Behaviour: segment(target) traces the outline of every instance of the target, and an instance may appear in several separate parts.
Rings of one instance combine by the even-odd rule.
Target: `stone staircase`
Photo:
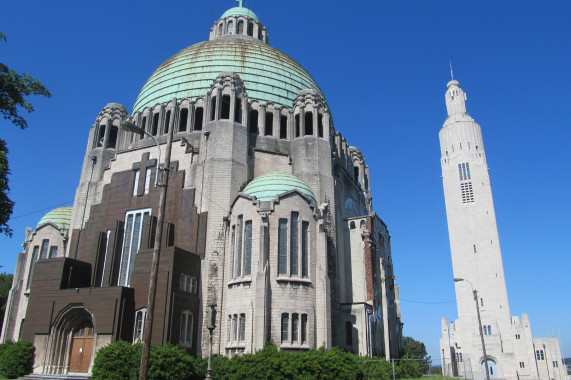
[[[86,374],[30,374],[23,377],[20,377],[19,380],[90,380],[90,376]]]

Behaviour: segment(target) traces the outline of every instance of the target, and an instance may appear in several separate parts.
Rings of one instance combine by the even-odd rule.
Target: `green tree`
[[[426,347],[423,343],[416,340],[411,337],[404,337],[403,342],[403,350],[401,353],[401,358],[418,359],[425,359],[419,362],[419,366],[423,374],[427,374],[429,372],[431,364],[431,357],[427,355]]]
[[[32,105],[26,98],[31,95],[39,95],[51,97],[50,93],[43,84],[27,73],[19,74],[15,71],[10,69],[4,64],[0,62],[0,113],[3,117],[22,129],[27,128],[27,122],[20,114],[21,109],[31,113],[34,109]],[[14,203],[8,198],[9,186],[8,176],[10,173],[7,157],[8,150],[5,141],[0,139],[0,232],[11,237],[12,231],[8,225],[8,221],[12,213]],[[0,32],[0,41],[6,41],[6,36]]]
[[[9,274],[5,273],[0,274],[0,333],[2,328],[2,320],[3,322],[5,312],[8,295],[12,285],[13,278],[13,274]]]

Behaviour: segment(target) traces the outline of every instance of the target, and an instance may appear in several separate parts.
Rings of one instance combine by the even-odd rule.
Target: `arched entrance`
[[[92,323],[86,320],[79,324],[74,331],[72,339],[69,368],[69,372],[88,373],[89,368],[93,351],[93,341],[94,331]]]
[[[93,317],[93,313],[83,304],[70,304],[60,311],[53,322],[48,344],[48,349],[45,356],[43,369],[43,373],[48,374],[63,374],[71,372],[85,373],[89,372],[89,368],[93,357],[94,341],[97,337],[96,328],[97,324]]]
[[[497,365],[495,361],[491,359],[487,359],[490,378],[497,378],[498,376],[498,372]],[[486,378],[486,370],[484,361],[482,361],[482,373],[484,374],[484,378]]]

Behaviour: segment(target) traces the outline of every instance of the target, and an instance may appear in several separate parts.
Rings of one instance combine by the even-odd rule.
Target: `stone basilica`
[[[102,109],[90,130],[81,175],[73,207],[58,208],[45,215],[34,229],[28,229],[23,251],[19,256],[0,340],[31,340],[36,348],[35,373],[90,372],[96,350],[116,340],[140,341],[145,327],[150,269],[164,171],[156,169],[164,162],[167,142],[172,137],[172,149],[166,150],[170,158],[168,187],[152,335],[152,344],[176,343],[194,353],[207,354],[209,333],[205,326],[205,314],[212,304],[218,312],[212,352],[227,356],[258,351],[270,338],[284,351],[336,346],[362,355],[397,356],[403,345],[398,289],[393,269],[388,228],[372,209],[369,170],[359,149],[350,145],[335,128],[326,99],[313,78],[293,59],[269,45],[267,30],[255,14],[241,5],[225,12],[210,30],[209,40],[188,47],[168,59],[147,79],[130,114],[122,104],[110,103]],[[120,128],[125,121],[146,130],[143,135]]]

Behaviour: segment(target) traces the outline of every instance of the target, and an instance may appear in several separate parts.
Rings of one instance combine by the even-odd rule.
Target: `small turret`
[[[467,98],[465,93],[463,91],[459,86],[459,82],[453,79],[447,83],[448,89],[445,94],[445,98],[448,116],[462,116],[466,115],[466,109],[465,102]]]

